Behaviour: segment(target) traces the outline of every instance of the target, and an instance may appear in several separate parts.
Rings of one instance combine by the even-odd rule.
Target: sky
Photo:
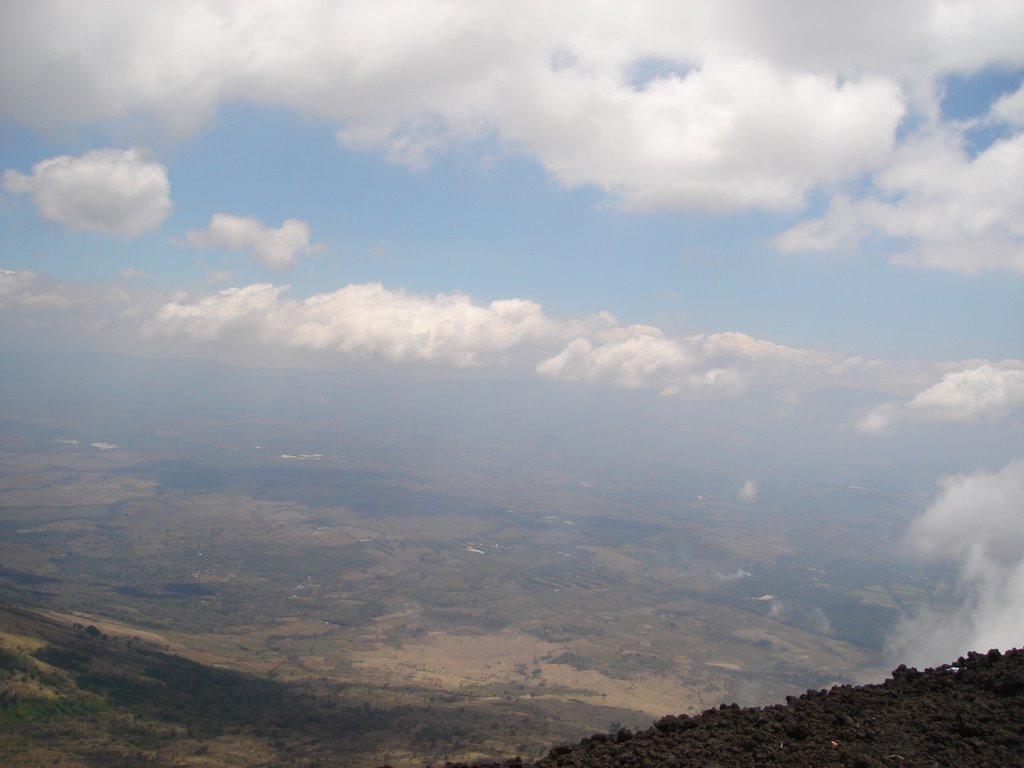
[[[8,0],[0,8],[0,336],[9,370],[4,405],[11,418],[41,379],[66,364],[60,387],[85,386],[79,355],[92,352],[138,362],[170,359],[179,372],[222,379],[222,393],[245,384],[198,361],[245,367],[253,381],[272,368],[322,371],[340,381],[366,373],[381,393],[359,407],[396,425],[426,408],[477,421],[542,437],[558,429],[612,457],[656,456],[667,474],[693,460],[697,442],[748,504],[787,466],[855,481],[880,478],[925,492],[921,515],[951,507],[984,521],[986,511],[961,501],[972,493],[1001,521],[1024,522],[1019,495],[982,493],[1020,480],[1024,438],[1024,5],[1016,1],[799,2],[362,2],[60,2]],[[982,538],[977,549],[1005,579],[1024,572],[1024,542],[996,558]],[[970,560],[942,535],[916,555]]]

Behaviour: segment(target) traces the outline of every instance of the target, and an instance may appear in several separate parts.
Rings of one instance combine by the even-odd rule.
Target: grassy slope
[[[93,627],[75,627],[7,604],[0,607],[0,763],[11,766],[58,765],[222,765],[371,765],[418,755],[416,761],[481,755],[467,748],[472,744],[507,754],[521,738],[513,717],[496,718],[458,700],[421,706],[389,703],[384,695],[374,702],[358,702],[359,695],[340,684],[282,682],[198,663],[130,638],[105,636]],[[547,733],[530,736],[551,739]]]

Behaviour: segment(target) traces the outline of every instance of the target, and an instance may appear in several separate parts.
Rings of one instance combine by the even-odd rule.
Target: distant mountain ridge
[[[723,705],[694,717],[668,716],[636,734],[624,729],[615,734],[597,734],[574,745],[555,746],[543,759],[528,763],[517,758],[490,765],[521,768],[636,768],[652,766],[679,768],[753,768],[765,766],[814,766],[868,768],[887,766],[938,768],[1024,766],[1024,650],[972,652],[950,664],[921,671],[900,665],[881,685],[841,686],[787,698],[786,704],[757,708]],[[448,768],[468,768],[467,764],[448,763]]]

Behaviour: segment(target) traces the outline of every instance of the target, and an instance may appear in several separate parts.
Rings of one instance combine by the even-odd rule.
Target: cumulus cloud
[[[894,656],[905,663],[923,666],[945,662],[972,650],[1004,649],[1018,646],[1024,634],[1024,460],[1017,460],[994,473],[982,472],[943,479],[938,497],[908,529],[907,540],[914,552],[923,558],[952,560],[959,571],[955,594],[959,605],[948,612],[935,608],[904,618],[890,639],[890,649]]]
[[[519,362],[541,359],[532,366],[540,376],[578,382],[601,382],[624,388],[651,389],[672,396],[734,396],[754,386],[780,387],[785,396],[838,381],[854,382],[871,364],[814,351],[797,349],[733,332],[672,339],[654,326],[621,326],[608,312],[580,318],[556,319],[547,316],[537,302],[516,297],[479,304],[460,292],[423,295],[374,283],[356,284],[302,298],[290,298],[288,286],[262,283],[231,287],[204,295],[159,297],[134,289],[128,280],[112,286],[77,287],[30,271],[0,270],[0,309],[60,313],[74,324],[76,313],[89,313],[91,324],[109,328],[122,327],[147,339],[175,339],[188,344],[326,351],[398,362],[421,361],[466,366],[501,364],[515,352]],[[748,484],[745,495],[757,491]]]
[[[94,230],[123,237],[134,237],[158,228],[171,209],[170,187],[165,166],[151,159],[141,150],[102,149],[91,151],[78,157],[60,156],[41,161],[34,166],[30,175],[7,169],[3,176],[3,187],[9,192],[29,195],[41,217],[76,230]]]
[[[1000,368],[990,365],[981,365],[975,368],[948,373],[936,384],[915,396],[907,406],[925,418],[941,420],[962,420],[1000,412],[1024,403],[1024,368]]]
[[[183,298],[165,303],[143,329],[149,336],[172,336],[194,341],[240,340],[306,350],[329,350],[358,356],[396,361],[441,361],[463,367],[501,360],[515,346],[556,333],[558,324],[546,317],[538,303],[522,299],[497,300],[485,305],[476,304],[463,294],[418,295],[402,290],[390,290],[377,283],[349,285],[333,292],[314,295],[302,300],[288,299],[285,286],[258,284],[228,289],[191,301]]]
[[[89,325],[141,335],[143,339],[175,339],[187,345],[255,350],[265,348],[324,351],[397,362],[422,361],[467,366],[502,364],[513,355],[542,377],[656,391],[668,397],[733,397],[753,388],[775,388],[792,407],[794,394],[835,384],[872,386],[893,374],[889,364],[794,348],[735,332],[674,338],[649,325],[620,326],[607,312],[580,318],[556,319],[547,316],[538,303],[521,297],[478,303],[460,292],[427,296],[374,283],[356,284],[302,298],[290,298],[288,286],[262,283],[230,287],[204,295],[161,297],[136,289],[125,279],[113,286],[74,286],[33,272],[0,270],[0,310],[58,314],[74,325],[77,316],[89,315]]]
[[[608,312],[577,318],[549,318],[538,303],[526,298],[506,298],[482,304],[461,293],[423,295],[374,283],[354,284],[302,298],[291,296],[288,286],[265,283],[237,286],[195,295],[155,293],[127,278],[110,285],[76,285],[27,270],[0,270],[0,308],[10,318],[86,331],[109,331],[134,344],[168,339],[202,353],[229,348],[243,355],[260,355],[269,350],[309,350],[400,362],[420,361],[462,366],[504,365],[509,361],[550,379],[650,390],[671,398],[732,398],[749,391],[768,393],[784,417],[792,416],[805,393],[836,387],[905,394],[905,400],[884,402],[861,416],[855,427],[866,432],[883,432],[900,423],[915,420],[947,421],[996,418],[1024,405],[1024,361],[967,361],[946,368],[942,375],[924,374],[914,366],[792,347],[734,331],[675,338],[650,325],[621,326]],[[753,491],[746,485],[741,496]]]
[[[801,222],[781,235],[775,243],[784,251],[828,250],[856,246],[862,239],[876,233],[909,241],[912,247],[894,257],[894,262],[973,273],[988,269],[1024,270],[1024,221],[1019,212],[1024,209],[1024,134],[1019,133],[996,141],[974,157],[969,155],[962,131],[947,128],[907,143],[898,150],[889,166],[875,177],[875,193],[860,199],[837,195],[822,218]],[[1010,115],[1016,102],[1000,102],[996,105]]]
[[[993,105],[991,109],[992,120],[1008,123],[1017,126],[1024,127],[1024,85],[1015,92],[1003,95]]]
[[[575,381],[605,380],[617,385],[630,388],[657,388],[665,392],[679,387],[696,366],[694,351],[685,342],[666,338],[658,328],[642,325],[634,325],[629,327],[608,329],[599,333],[594,340],[580,337],[573,340],[558,354],[541,362],[537,367],[537,372],[545,376]]]
[[[1006,414],[1024,404],[1024,361],[1009,360],[994,364],[987,362],[945,373],[940,380],[905,402],[887,402],[879,404],[858,419],[856,430],[867,433],[884,433],[901,421],[964,421],[996,418]]]
[[[567,186],[593,185],[633,208],[790,209],[801,207],[813,186],[838,183],[884,167],[906,113],[935,110],[935,83],[950,71],[971,72],[993,62],[1019,67],[1024,61],[1016,31],[1024,25],[1024,9],[1018,4],[972,4],[930,0],[808,13],[806,4],[718,0],[683,4],[519,3],[513,19],[502,3],[443,0],[355,2],[109,2],[102,9],[41,1],[5,5],[0,44],[0,112],[5,118],[47,127],[154,116],[176,135],[196,131],[222,103],[244,101],[283,106],[336,121],[341,144],[375,151],[394,161],[421,168],[441,151],[485,138],[537,158],[552,176]]]
[[[883,78],[859,78],[839,84],[834,77],[808,73],[789,74],[759,59],[709,60],[694,69],[653,80],[640,89],[631,88],[624,81],[595,78],[585,63],[539,74],[534,81],[515,83],[508,98],[520,108],[502,117],[501,132],[506,139],[536,155],[552,175],[569,187],[592,185],[615,195],[628,207],[643,209],[672,208],[740,209],[754,207],[780,210],[801,208],[810,189],[817,184],[830,183],[881,164],[894,143],[896,128],[905,111],[902,95],[896,84]]]
[[[793,392],[842,382],[847,385],[873,382],[886,375],[886,366],[879,361],[843,357],[813,350],[798,349],[736,332],[728,332],[677,338],[667,338],[659,328],[643,325],[604,327],[587,336],[574,339],[557,354],[540,362],[536,371],[543,376],[572,381],[598,381],[623,387],[656,389],[663,395],[711,394],[733,396],[753,387],[776,387],[785,390],[789,399]]]
[[[310,242],[310,229],[308,223],[295,219],[287,219],[278,229],[268,227],[255,218],[218,213],[213,215],[207,228],[203,230],[191,230],[186,233],[186,242],[193,247],[206,249],[219,248],[245,252],[269,267],[280,270],[286,269],[295,264],[301,254],[309,253],[312,249]]]

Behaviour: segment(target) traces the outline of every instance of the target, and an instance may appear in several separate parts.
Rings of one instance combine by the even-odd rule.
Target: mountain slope
[[[107,637],[94,626],[72,626],[41,614],[0,603],[0,764],[14,766],[62,765],[87,766],[176,765],[205,766],[422,765],[447,752],[476,755],[509,753],[477,738],[498,725],[468,706],[439,704],[430,706],[360,701],[345,686],[312,681],[280,681],[196,663],[131,637]],[[517,758],[489,765],[545,768],[657,766],[739,768],[762,766],[948,767],[1024,765],[1024,650],[970,654],[951,664],[920,672],[900,666],[885,683],[858,687],[842,686],[789,698],[785,704],[761,708],[719,707],[694,717],[666,716],[644,731],[593,735],[574,745],[559,746],[532,764]]]
[[[853,766],[857,768],[928,766],[955,768],[962,766],[1024,766],[1024,650],[970,654],[953,663],[921,672],[901,666],[882,685],[842,686],[788,698],[786,704],[760,708],[719,707],[695,717],[667,716],[644,731],[594,735],[573,746],[559,746],[537,762],[507,761],[499,765],[544,768],[593,768],[611,766],[673,766],[677,768],[741,768],[763,766]]]

